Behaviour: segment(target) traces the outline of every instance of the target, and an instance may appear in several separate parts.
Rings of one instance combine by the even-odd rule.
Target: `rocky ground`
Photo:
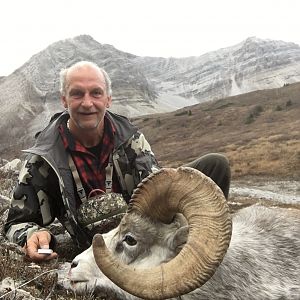
[[[266,206],[283,207],[291,208],[300,209],[300,181],[294,180],[282,180],[271,178],[261,177],[255,176],[253,177],[246,177],[242,179],[234,180],[231,185],[229,203],[231,207],[238,206],[245,206],[259,203]]]
[[[11,194],[14,183],[17,177],[17,172],[1,170],[0,173],[0,212],[1,216],[0,221],[1,230],[0,237],[0,299],[109,299],[108,297],[88,295],[84,296],[79,296],[70,291],[61,288],[61,283],[65,280],[66,268],[70,265],[68,264],[76,254],[76,250],[72,248],[72,244],[65,234],[59,224],[55,224],[52,228],[60,236],[59,253],[60,255],[58,259],[49,263],[36,264],[26,261],[21,248],[5,241],[2,231],[4,222],[7,216],[7,209],[9,205],[9,198]],[[292,180],[281,180],[270,178],[254,176],[256,177],[246,177],[234,180],[231,187],[229,201],[229,205],[232,212],[247,206],[259,203],[267,206],[280,207],[285,207],[288,209],[300,209],[300,181]]]

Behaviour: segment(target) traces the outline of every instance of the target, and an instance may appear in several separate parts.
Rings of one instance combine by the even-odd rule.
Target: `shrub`
[[[160,126],[161,125],[161,121],[158,117],[158,119],[156,119],[156,126]]]
[[[254,122],[255,119],[253,114],[251,112],[247,117],[244,123],[246,124],[250,124],[250,123]]]
[[[264,111],[263,107],[261,105],[257,105],[253,107],[250,111],[244,123],[247,124],[249,124],[255,121],[255,120],[261,113],[262,112]]]
[[[261,113],[262,111],[263,113],[263,107],[260,105],[256,105],[252,110],[253,117],[258,117]]]

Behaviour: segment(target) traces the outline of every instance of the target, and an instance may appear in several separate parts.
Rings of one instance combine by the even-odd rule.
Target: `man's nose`
[[[82,101],[81,105],[85,107],[90,107],[94,104],[93,103],[92,99],[88,93],[86,93],[83,98]]]

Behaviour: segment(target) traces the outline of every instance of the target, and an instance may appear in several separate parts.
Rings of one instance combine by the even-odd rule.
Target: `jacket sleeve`
[[[51,202],[48,193],[47,179],[49,174],[50,168],[48,164],[40,157],[36,155],[32,155],[25,162],[20,172],[18,182],[13,194],[7,220],[4,229],[6,236],[9,241],[16,243],[23,247],[28,237],[45,226],[51,223],[54,219],[53,210],[50,205]]]

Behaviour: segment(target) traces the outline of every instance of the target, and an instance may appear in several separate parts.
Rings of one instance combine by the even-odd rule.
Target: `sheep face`
[[[103,235],[104,240],[107,246],[113,254],[115,256],[124,263],[132,265],[139,268],[147,268],[156,266],[173,258],[179,252],[186,241],[188,234],[188,228],[185,224],[185,220],[182,216],[178,215],[171,224],[165,224],[158,222],[154,222],[146,218],[142,218],[136,214],[126,214],[117,228]],[[89,291],[95,291],[95,288],[108,291],[110,289],[116,292],[116,287],[100,270],[96,264],[93,253],[92,247],[77,256],[73,261],[68,276],[71,283],[71,288],[80,294]]]

